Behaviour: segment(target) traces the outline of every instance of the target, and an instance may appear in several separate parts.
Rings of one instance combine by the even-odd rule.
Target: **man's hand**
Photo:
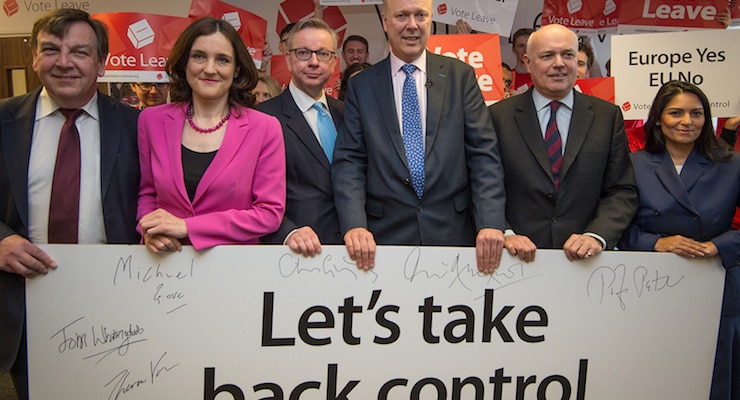
[[[518,256],[521,261],[528,262],[533,262],[535,258],[536,246],[527,236],[514,234],[504,237],[504,246],[512,256]]]
[[[348,253],[351,259],[354,260],[358,268],[364,270],[368,270],[374,267],[376,248],[376,244],[372,233],[365,228],[360,227],[351,229],[345,233],[344,240]]]
[[[484,228],[479,231],[476,238],[476,255],[478,270],[481,272],[488,274],[492,273],[500,264],[504,241],[503,233],[501,230],[489,228]]]
[[[26,239],[19,235],[15,234],[0,240],[0,270],[5,272],[17,274],[27,278],[32,278],[38,275],[48,274],[49,270],[57,268],[57,263],[49,255]]]
[[[292,251],[299,253],[306,257],[312,257],[322,252],[321,244],[318,236],[310,226],[305,226],[295,230],[289,234],[286,243]]]
[[[592,236],[580,234],[572,234],[565,243],[563,247],[567,258],[571,261],[578,259],[586,259],[601,252],[603,249],[601,242]]]

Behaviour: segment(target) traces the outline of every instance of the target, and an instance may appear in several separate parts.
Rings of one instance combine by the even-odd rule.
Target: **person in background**
[[[342,74],[342,78],[340,84],[338,99],[343,101],[347,90],[347,86],[350,78],[358,74],[364,70],[372,66],[371,64],[367,63],[361,63],[357,64],[353,64],[347,67]]]
[[[382,19],[391,50],[388,57],[351,79],[345,99],[345,122],[338,136],[332,167],[332,178],[336,206],[347,252],[361,270],[374,266],[376,244],[417,245],[475,245],[478,269],[486,273],[492,272],[500,263],[503,241],[505,195],[503,189],[503,177],[496,137],[472,68],[458,60],[428,52],[426,46],[432,23],[432,0],[384,0]]]
[[[136,193],[140,179],[136,135],[138,111],[97,91],[97,78],[103,76],[108,48],[108,34],[104,23],[77,9],[60,8],[42,16],[33,25],[31,39],[33,66],[43,86],[26,95],[0,100],[0,374],[10,371],[20,400],[29,399],[25,323],[25,280],[46,274],[57,266],[57,261],[35,245],[49,243],[90,244],[133,244],[138,242],[136,227]]]
[[[592,46],[588,42],[580,41],[578,45],[577,72],[576,79],[585,79],[590,77],[590,71],[594,62],[594,54]]]
[[[534,31],[532,28],[519,28],[512,36],[512,51],[516,57],[516,64],[513,69],[514,75],[514,81],[513,90],[519,92],[523,86],[529,86],[532,82],[530,72],[527,68],[527,64],[524,57],[527,51],[527,44],[529,37]]]
[[[285,152],[280,124],[276,119],[253,109],[254,97],[250,92],[256,85],[258,73],[239,35],[227,21],[204,17],[192,23],[177,39],[165,67],[170,78],[172,103],[144,110],[139,120],[139,149],[142,174],[138,202],[138,228],[148,249],[155,253],[181,250],[181,244],[192,244],[196,251],[222,244],[257,244],[260,237],[273,232],[279,227],[285,208]]]
[[[640,195],[638,211],[619,244],[619,249],[628,250],[670,252],[686,258],[709,258],[718,256],[726,269],[724,295],[710,396],[711,400],[733,400],[740,397],[740,231],[730,229],[735,209],[740,205],[740,157],[723,141],[717,139],[712,125],[709,102],[702,90],[690,83],[671,80],[660,88],[651,106],[646,124],[646,141],[644,150],[631,154]]]
[[[143,109],[147,107],[155,106],[163,104],[167,102],[169,87],[169,83],[164,82],[158,83],[149,83],[138,82],[129,84],[132,90],[136,95],[139,100],[139,109]]]
[[[513,95],[512,91],[511,86],[513,82],[513,75],[511,67],[507,63],[502,63],[502,68],[503,90],[503,99],[509,98]]]
[[[261,103],[277,96],[282,92],[282,88],[278,81],[271,77],[266,75],[262,75],[258,77],[258,81],[255,87],[252,91],[252,94],[255,95],[255,106]]]
[[[342,56],[345,62],[346,68],[354,64],[359,64],[368,63],[369,55],[369,45],[367,39],[358,35],[350,35],[345,40],[342,46]]]

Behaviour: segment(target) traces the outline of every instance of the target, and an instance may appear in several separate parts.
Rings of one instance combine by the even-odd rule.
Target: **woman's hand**
[[[714,244],[710,241],[704,242],[699,242],[689,238],[679,235],[678,235],[659,238],[654,247],[654,250],[660,252],[671,252],[681,256],[689,258],[704,257],[712,257],[718,254],[718,250]]]

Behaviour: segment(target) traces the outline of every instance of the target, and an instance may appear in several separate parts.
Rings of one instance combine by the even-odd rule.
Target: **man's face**
[[[286,59],[288,68],[291,73],[292,81],[299,89],[316,99],[320,97],[324,86],[336,66],[337,60],[336,56],[332,56],[330,60],[326,61],[319,60],[319,55],[312,52],[307,60],[300,60],[294,50],[300,50],[317,51],[321,50],[335,52],[336,46],[331,34],[326,30],[314,28],[306,28],[294,33],[290,45],[292,49],[288,49]]]
[[[577,58],[578,48],[577,37],[564,26],[552,24],[544,27],[532,34],[530,47],[524,57],[531,75],[533,84],[538,91],[548,98],[554,100],[563,99],[572,89],[576,80],[577,70]]]
[[[525,64],[524,57],[525,52],[526,54],[526,49],[527,41],[530,35],[524,35],[517,37],[512,46],[512,50],[515,55],[518,64]]]
[[[363,63],[367,62],[369,54],[367,48],[364,43],[359,41],[353,40],[344,43],[342,50],[342,55],[347,66],[355,64]]]
[[[585,52],[579,50],[577,60],[577,79],[581,79],[590,78],[590,73],[588,67],[588,58]]]
[[[411,62],[420,56],[424,50],[431,30],[432,14],[432,0],[386,0],[383,18],[383,26],[388,38],[392,53],[405,62]]]
[[[169,83],[132,83],[131,86],[132,91],[137,95],[142,108],[165,104],[169,87]]]
[[[104,76],[104,62],[98,59],[97,50],[97,39],[91,26],[84,22],[76,22],[69,26],[63,39],[43,31],[38,33],[37,46],[33,51],[33,67],[52,99],[63,108],[79,108],[85,105],[92,97],[96,91],[97,78]]]
[[[511,87],[513,80],[513,75],[511,71],[505,68],[502,68],[503,88],[503,98],[506,98],[511,97],[512,93],[511,92]]]

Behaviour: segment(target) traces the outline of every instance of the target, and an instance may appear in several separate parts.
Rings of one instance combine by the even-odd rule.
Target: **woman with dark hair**
[[[740,399],[740,266],[740,231],[730,230],[736,206],[740,204],[740,157],[723,141],[716,138],[712,125],[709,102],[702,90],[690,83],[671,81],[662,86],[656,95],[646,123],[646,142],[644,150],[631,154],[640,196],[637,214],[619,244],[619,249],[670,252],[689,258],[719,256],[726,270],[724,295],[710,399]]]
[[[366,63],[356,63],[348,66],[342,74],[342,78],[338,95],[338,99],[343,101],[345,95],[348,88],[348,82],[350,78],[356,75],[362,71],[372,66],[372,64]]]
[[[192,23],[178,38],[165,66],[171,80],[170,93],[173,103],[144,109],[139,118],[139,146],[141,177],[137,217],[145,245],[154,253],[179,250],[182,244],[191,244],[198,250],[221,244],[258,243],[258,238],[279,228],[285,208],[285,154],[281,128],[278,120],[253,109],[254,97],[251,93],[257,82],[258,73],[239,35],[228,22],[204,17]]]

